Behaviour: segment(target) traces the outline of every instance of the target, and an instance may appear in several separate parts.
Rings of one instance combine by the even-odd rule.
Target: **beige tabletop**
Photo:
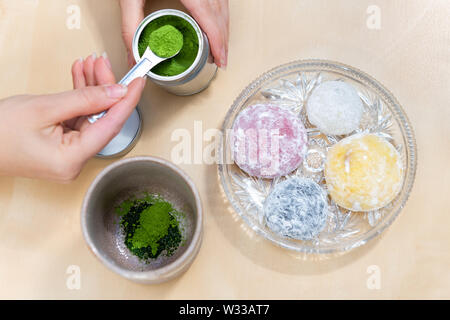
[[[136,284],[121,278],[104,267],[87,248],[80,230],[80,207],[85,192],[96,175],[113,160],[91,159],[75,182],[67,185],[19,178],[0,177],[0,298],[121,298],[130,299],[241,298],[245,299],[366,298],[450,298],[450,169],[450,87],[450,1],[446,0],[340,0],[230,0],[231,30],[228,69],[220,72],[208,90],[192,97],[176,97],[148,82],[141,103],[144,120],[143,134],[136,146],[126,157],[152,155],[170,159],[172,148],[178,143],[171,140],[171,134],[177,127],[193,131],[195,121],[202,121],[203,130],[219,128],[234,99],[249,82],[268,69],[293,60],[312,58],[330,59],[352,65],[370,74],[392,91],[407,112],[415,130],[418,146],[418,170],[412,194],[403,211],[393,224],[381,237],[358,249],[331,259],[310,258],[304,259],[274,245],[251,232],[234,215],[220,188],[216,165],[186,164],[179,165],[193,178],[202,195],[205,212],[205,231],[203,245],[192,267],[180,278],[164,284],[148,286]],[[0,98],[20,94],[37,94],[71,90],[70,65],[76,58],[107,51],[118,77],[127,72],[126,55],[120,32],[120,13],[117,0],[0,0]],[[149,11],[162,8],[180,8],[178,1],[149,0]],[[80,8],[80,29],[68,20],[74,12],[71,4]],[[79,287],[70,282],[74,274],[80,275]]]

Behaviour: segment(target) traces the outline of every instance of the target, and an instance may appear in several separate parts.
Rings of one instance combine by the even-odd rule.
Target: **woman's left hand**
[[[211,46],[211,50],[217,65],[222,68],[226,68],[228,61],[229,22],[229,5],[228,0],[179,0],[185,6],[207,35]],[[128,54],[128,61],[130,66],[134,65],[134,59],[132,53],[132,43],[135,32],[140,23],[144,18],[144,12],[145,0],[120,0],[120,4],[122,16],[122,35]]]

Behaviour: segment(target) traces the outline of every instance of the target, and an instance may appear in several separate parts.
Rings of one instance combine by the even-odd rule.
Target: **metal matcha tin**
[[[139,62],[140,58],[138,47],[139,40],[143,31],[148,24],[154,20],[164,16],[175,16],[183,19],[189,23],[193,28],[198,36],[199,48],[196,58],[190,67],[180,74],[173,76],[161,76],[150,71],[147,76],[155,83],[166,90],[176,95],[191,95],[199,92],[207,88],[217,72],[217,67],[214,63],[214,60],[210,52],[210,47],[208,39],[206,35],[201,29],[195,20],[190,16],[182,11],[171,9],[165,9],[154,12],[146,17],[141,23],[135,33],[133,41],[133,55],[135,60]]]
[[[138,105],[129,117],[119,133],[97,154],[97,157],[102,158],[114,158],[123,156],[130,152],[137,142],[141,134],[142,128],[142,117]]]

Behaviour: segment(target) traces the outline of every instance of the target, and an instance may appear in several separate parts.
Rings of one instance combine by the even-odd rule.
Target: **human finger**
[[[39,114],[40,122],[44,116],[47,123],[52,124],[60,122],[80,116],[94,114],[105,110],[123,98],[127,93],[127,87],[119,84],[101,86],[91,86],[58,94],[37,96],[32,100],[35,105],[34,111]]]
[[[138,103],[142,93],[145,83],[145,79],[139,78],[133,81],[128,87],[128,94],[120,101],[111,107],[103,118],[100,119],[95,123],[87,127],[81,131],[81,138],[80,143],[84,152],[86,157],[90,157],[96,154],[101,150],[118,134],[125,123]]]
[[[227,64],[227,50],[225,42],[226,35],[225,33],[225,29],[222,25],[221,21],[217,19],[217,13],[220,12],[220,6],[219,2],[184,0],[180,0],[189,11],[207,35],[211,47],[211,51],[217,65],[222,68],[225,68]]]
[[[72,68],[72,72],[71,70],[73,83],[73,88],[76,89],[82,88],[86,86],[86,82],[83,70],[83,62],[84,62],[82,58],[80,58],[73,63]]]
[[[132,43],[135,31],[140,23],[144,18],[144,10],[145,0],[120,0],[119,3],[121,8],[122,30],[122,36],[127,50],[128,56],[128,62],[131,67],[135,62],[132,55]]]
[[[111,64],[108,57],[106,53],[103,53],[101,57],[97,59],[96,60],[94,64],[94,76],[96,84],[97,85],[113,84],[117,82],[116,81],[114,74],[112,70]]]
[[[102,85],[113,84],[116,82],[115,77],[111,69],[111,64],[108,57],[106,53],[105,53],[95,61],[94,66],[94,71],[95,81],[96,85]],[[73,130],[81,131],[88,126],[91,125],[86,116],[82,116],[77,119],[73,126]]]
[[[83,70],[85,78],[86,84],[88,86],[94,86],[96,85],[95,81],[94,68],[94,64],[97,58],[97,57],[96,53],[93,53],[93,54],[86,58],[83,65]]]

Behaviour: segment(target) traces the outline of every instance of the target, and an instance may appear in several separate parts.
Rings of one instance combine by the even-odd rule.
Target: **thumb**
[[[112,84],[114,85],[96,86],[92,86],[57,94],[36,97],[36,104],[41,107],[39,111],[47,118],[48,122],[52,124],[74,118],[75,117],[93,114],[100,112],[107,109],[111,106],[119,101],[126,96],[128,89],[127,87],[119,84]]]
[[[94,155],[104,147],[118,134],[128,118],[138,103],[145,85],[145,78],[139,78],[130,83],[128,93],[124,98],[109,109],[105,116],[93,124],[81,131],[81,143],[83,152],[89,157]]]

